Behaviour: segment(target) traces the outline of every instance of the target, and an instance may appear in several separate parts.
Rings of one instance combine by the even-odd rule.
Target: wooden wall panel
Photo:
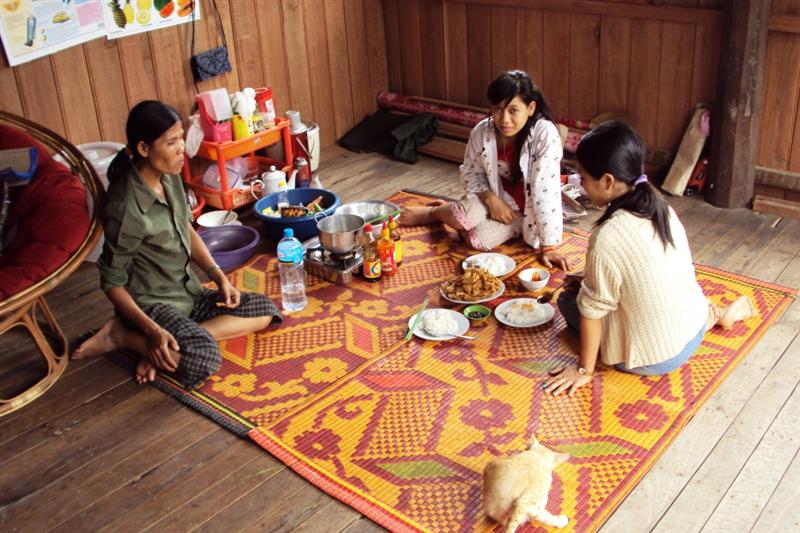
[[[304,0],[304,12],[313,15],[306,17],[305,22],[309,77],[312,81],[311,88],[313,115],[317,121],[334,126],[320,129],[320,143],[326,146],[335,142],[336,135],[333,98],[330,65],[327,50],[327,38],[325,13],[322,0]]]
[[[759,129],[759,147],[757,157],[758,164],[765,167],[783,170],[799,171],[789,167],[791,157],[792,139],[796,120],[798,95],[800,91],[800,35],[780,32],[770,32],[767,47],[762,112]]]
[[[529,72],[548,100],[557,119],[570,118],[588,120],[600,113],[612,111],[624,114],[654,147],[675,150],[694,106],[699,101],[713,102],[716,92],[724,0],[662,0],[657,3],[647,0],[493,0],[423,0],[421,27],[424,33],[435,26],[434,17],[425,18],[423,13],[443,11],[446,98],[451,101],[485,107],[485,89],[499,71],[510,68],[521,68]],[[410,47],[416,46],[407,33],[417,16],[412,10],[419,0],[411,3],[383,0],[390,88],[406,94],[417,94],[420,78],[427,79],[428,70],[420,64],[436,51],[422,45],[418,58]],[[423,96],[435,97],[429,84],[422,83]]]
[[[332,89],[333,109],[335,124],[335,135],[338,139],[347,132],[350,126],[355,123],[353,109],[353,98],[352,93],[349,89],[351,82],[350,71],[347,48],[347,38],[344,19],[344,3],[340,0],[335,1],[328,0],[324,1],[324,10],[328,41],[328,53],[329,63],[332,75]]]
[[[638,21],[632,26],[628,114],[630,121],[638,130],[647,146],[655,145],[656,138],[661,47],[661,30],[663,23],[659,21]]]
[[[695,31],[691,25],[665,22],[662,29],[662,44],[658,91],[657,126],[655,145],[662,147],[677,147],[679,144],[692,113],[695,102],[691,102],[693,60]]]
[[[556,119],[571,116],[571,111],[569,97],[571,80],[570,79],[571,65],[570,48],[570,14],[562,13],[547,13],[543,26],[543,41],[548,44],[543,57],[542,80],[539,85],[553,112]]]
[[[420,43],[424,56],[422,63],[423,77],[423,93],[431,98],[446,99],[446,78],[444,38],[444,16],[442,3],[436,2],[421,2],[420,7]]]
[[[276,111],[279,115],[292,108],[289,86],[289,81],[284,40],[284,21],[280,2],[260,2],[256,15],[261,36],[260,44],[262,67],[264,75],[263,85],[271,87]]]
[[[232,72],[196,84],[201,91],[224,87],[231,93],[244,87],[271,86],[277,113],[282,114],[289,109],[300,110],[304,121],[320,123],[321,145],[331,144],[376,107],[375,94],[389,88],[390,64],[386,59],[389,37],[385,25],[397,27],[396,16],[386,23],[383,4],[398,6],[394,0],[216,0],[227,40]],[[0,109],[11,111],[48,126],[77,144],[98,140],[125,141],[124,128],[128,110],[142,99],[159,99],[175,107],[184,117],[193,111],[195,86],[190,67],[192,24],[185,24],[114,40],[98,39],[13,68],[0,63]],[[210,0],[201,0],[203,17],[195,23],[196,53],[222,44]]]
[[[517,54],[517,10],[514,8],[497,6],[491,9],[491,22],[491,79],[501,72],[512,69],[518,68]]]
[[[138,34],[129,37],[117,40],[123,77],[125,85],[125,93],[128,99],[128,108],[133,107],[137,102],[148,99],[160,99],[156,82],[156,78],[148,34]],[[124,127],[119,133],[118,141],[125,141]]]
[[[23,115],[23,109],[19,91],[13,69],[5,64],[4,62],[0,62],[0,110],[7,111],[19,115]]]
[[[14,67],[23,107],[24,116],[64,136],[66,132],[64,123],[63,114],[68,111],[63,108],[60,103],[57,86],[54,78],[51,57],[45,57]]]
[[[579,15],[575,14],[571,16],[570,37],[570,52],[569,97],[571,116],[576,118],[593,117],[598,114],[599,58],[600,44],[600,17],[596,15]]]
[[[520,11],[517,20],[517,67],[527,71],[535,84],[540,86],[542,78],[542,68],[544,52],[544,44],[542,24],[542,12],[537,10],[525,9]]]
[[[367,42],[363,4],[363,0],[345,0],[345,20],[348,39],[348,51],[353,99],[354,120],[359,122],[369,115],[375,106],[375,95],[371,93],[371,79],[369,71],[369,60],[367,48]]]
[[[380,92],[387,89],[389,85],[387,58],[385,24],[381,3],[375,0],[368,0],[363,3],[368,56],[368,70],[370,77],[371,90],[368,92],[373,102],[376,95]],[[443,47],[441,41],[438,46]]]
[[[451,101],[460,102],[467,102],[469,98],[468,94],[467,23],[466,5],[459,3],[444,3],[444,24],[445,28],[444,37],[446,72],[446,98]]]
[[[290,32],[286,32],[284,36],[287,68],[289,81],[289,94],[293,109],[299,111],[303,119],[307,120],[313,113],[311,87],[311,83],[309,75],[304,22],[305,14],[301,0],[282,0],[283,16],[284,24],[294,30]]]
[[[58,90],[60,108],[71,111],[64,115],[66,137],[81,143],[101,138],[97,117],[97,113],[83,47],[79,46],[70,48],[51,57],[56,86]],[[102,90],[102,85],[96,88]]]
[[[234,34],[236,57],[236,63],[239,74],[239,84],[244,87],[260,87],[263,82],[264,78],[259,47],[252,45],[260,40],[260,31],[257,18],[253,16],[260,3],[256,3],[252,0],[235,0],[229,4],[231,16],[236,22],[236,30]]]
[[[469,4],[467,8],[467,24],[468,52],[467,56],[468,62],[468,103],[477,106],[486,106],[486,88],[493,78],[493,74],[491,70],[491,26],[488,22],[491,18],[491,7],[483,5]]]
[[[600,58],[598,92],[598,108],[603,112],[624,112],[628,110],[631,51],[631,20],[619,17],[602,17],[601,26]]]
[[[424,95],[423,65],[423,61],[420,37],[420,0],[404,0],[398,4],[398,24],[401,67],[401,73],[403,81],[403,92],[410,95]]]
[[[128,104],[125,83],[121,66],[117,40],[97,39],[85,44],[85,48],[93,93],[99,127],[99,136],[88,140],[89,142],[101,139],[119,142],[125,142],[124,137],[118,135],[125,130],[125,125],[128,108]]]
[[[386,45],[389,81],[389,86],[392,91],[403,93],[404,91],[402,71],[402,62],[399,25],[400,17],[398,9],[398,0],[383,0],[384,24],[386,39]]]

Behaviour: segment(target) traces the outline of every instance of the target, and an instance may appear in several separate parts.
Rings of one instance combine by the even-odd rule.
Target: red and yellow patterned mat
[[[405,259],[397,276],[374,284],[359,280],[342,287],[308,276],[308,309],[288,316],[280,328],[223,343],[223,368],[198,390],[189,394],[167,379],[160,383],[216,420],[249,436],[313,483],[393,531],[492,531],[496,527],[482,514],[481,471],[492,457],[524,450],[532,432],[549,447],[569,453],[573,458],[556,469],[548,507],[552,513],[569,516],[568,529],[587,531],[599,527],[657,459],[701,405],[794,298],[794,290],[700,266],[696,274],[708,298],[722,305],[745,293],[758,307],[760,315],[725,331],[715,329],[707,334],[700,349],[684,367],[664,377],[641,377],[603,369],[591,384],[571,398],[546,396],[539,386],[548,369],[574,359],[577,347],[559,312],[551,324],[531,329],[510,329],[490,318],[486,326],[469,330],[479,339],[435,343],[415,338],[405,343],[408,320],[427,294],[431,296],[430,307],[454,307],[439,296],[438,285],[455,274],[469,252],[454,238],[436,227],[403,228]],[[280,291],[274,256],[261,256],[231,276],[238,287],[279,298]],[[517,242],[498,250],[516,259],[518,270],[534,262],[530,249]],[[581,265],[587,238],[570,233],[563,250]],[[505,278],[507,289],[502,299],[523,295],[513,273]],[[421,199],[399,194],[392,199],[399,203]],[[555,274],[549,285],[559,284],[562,274]]]

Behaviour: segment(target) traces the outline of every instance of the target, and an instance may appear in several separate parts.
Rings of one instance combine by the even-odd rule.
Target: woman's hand
[[[222,281],[217,283],[219,292],[224,306],[231,309],[239,306],[240,302],[240,293],[229,281],[226,276],[222,276]]]
[[[547,269],[552,268],[555,266],[565,271],[569,271],[571,266],[568,259],[554,250],[550,250],[545,247],[543,247],[541,251],[540,261]]]
[[[487,191],[479,196],[489,210],[490,218],[496,221],[506,224],[511,224],[514,218],[514,211],[505,201],[492,191]]]
[[[568,390],[569,396],[573,396],[576,390],[592,381],[593,374],[580,374],[576,365],[569,365],[550,372],[551,377],[546,380],[543,386],[544,392],[549,392],[555,397]]]
[[[148,341],[149,358],[154,365],[161,369],[172,372],[176,371],[178,367],[177,363],[173,357],[170,349],[177,352],[179,348],[177,341],[170,332],[159,326],[155,325],[154,327],[146,331],[146,337]]]

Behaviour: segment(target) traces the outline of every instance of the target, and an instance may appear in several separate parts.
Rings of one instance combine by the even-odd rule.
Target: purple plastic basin
[[[204,229],[197,232],[206,245],[215,261],[222,268],[237,267],[252,257],[260,240],[259,232],[252,227],[240,225],[227,225],[223,226]]]

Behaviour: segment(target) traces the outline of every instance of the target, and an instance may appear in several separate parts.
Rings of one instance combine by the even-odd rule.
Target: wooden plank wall
[[[800,3],[796,0],[773,0],[769,24],[763,93],[762,114],[760,118],[759,145],[757,156],[757,164],[779,174],[788,172],[800,173]],[[779,187],[757,186],[756,192],[800,203],[800,192]],[[798,183],[796,176],[788,178]]]
[[[528,71],[543,91],[557,118],[589,119],[604,111],[622,112],[642,134],[648,146],[676,150],[696,102],[714,102],[723,23],[722,0],[664,0],[657,7],[644,0],[383,0],[388,54],[389,85],[393,91],[485,106],[485,89],[498,72],[510,68],[521,68]]]
[[[374,95],[389,86],[382,5],[379,0],[216,0],[225,30],[233,69],[231,73],[199,83],[200,91],[221,87],[234,91],[246,86],[272,86],[277,112],[298,108],[304,120],[320,123],[321,146],[327,146],[376,108]],[[186,24],[116,40],[98,39],[13,68],[0,63],[0,109],[16,113],[46,125],[76,144],[101,140],[125,142],[124,126],[128,109],[143,99],[159,99],[173,105],[185,118],[192,109],[195,90],[189,64],[192,25]],[[220,44],[209,0],[201,0],[204,16],[196,25],[196,51],[202,51]]]

